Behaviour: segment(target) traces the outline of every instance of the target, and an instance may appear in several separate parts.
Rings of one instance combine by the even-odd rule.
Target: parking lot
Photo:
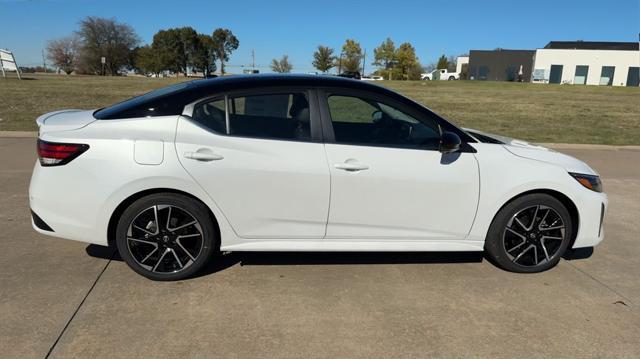
[[[221,256],[200,276],[186,281],[167,283],[152,282],[134,273],[106,248],[39,235],[31,229],[27,191],[35,154],[34,138],[0,138],[0,267],[0,358],[56,357],[256,357],[534,357],[577,357],[640,358],[640,148],[567,147],[560,150],[584,160],[601,173],[611,203],[605,223],[606,239],[592,254],[588,250],[574,251],[554,269],[541,274],[522,275],[501,271],[477,253],[234,253]]]

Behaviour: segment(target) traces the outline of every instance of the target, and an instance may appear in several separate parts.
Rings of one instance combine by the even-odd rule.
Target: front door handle
[[[337,169],[353,172],[365,170],[367,170],[370,168],[368,165],[359,163],[360,162],[350,161],[348,160],[342,163],[337,163],[333,166]]]
[[[220,155],[214,153],[210,150],[206,149],[200,149],[194,152],[185,152],[184,155],[185,158],[192,159],[200,161],[209,161],[222,160],[224,157]]]

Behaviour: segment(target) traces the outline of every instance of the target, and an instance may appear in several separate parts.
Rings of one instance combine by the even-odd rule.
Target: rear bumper
[[[101,194],[93,188],[91,178],[81,179],[70,171],[65,171],[55,167],[42,167],[36,162],[29,189],[29,202],[32,213],[32,228],[42,234],[62,238],[97,244],[106,245],[106,236],[100,234],[98,223],[100,208],[97,204],[102,204],[104,200],[91,197]]]

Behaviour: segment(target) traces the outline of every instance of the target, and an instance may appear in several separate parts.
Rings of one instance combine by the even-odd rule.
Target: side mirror
[[[444,154],[456,152],[460,149],[462,143],[460,137],[456,134],[445,130],[442,134],[440,142],[439,151]]]
[[[383,119],[383,115],[382,111],[378,110],[372,112],[372,120],[375,124]]]

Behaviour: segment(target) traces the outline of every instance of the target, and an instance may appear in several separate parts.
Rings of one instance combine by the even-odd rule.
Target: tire
[[[566,207],[558,200],[550,195],[538,193],[526,195],[517,198],[503,207],[495,217],[490,227],[485,243],[485,251],[495,264],[506,270],[521,273],[535,273],[545,271],[557,265],[572,239],[572,219]]]
[[[120,256],[135,272],[155,281],[171,281],[184,279],[193,276],[210,260],[216,247],[218,240],[214,225],[204,204],[187,196],[171,193],[157,193],[138,199],[125,210],[118,221],[116,232],[116,243]]]
[[[455,77],[453,76],[451,76],[447,79],[450,81],[455,80]]]

